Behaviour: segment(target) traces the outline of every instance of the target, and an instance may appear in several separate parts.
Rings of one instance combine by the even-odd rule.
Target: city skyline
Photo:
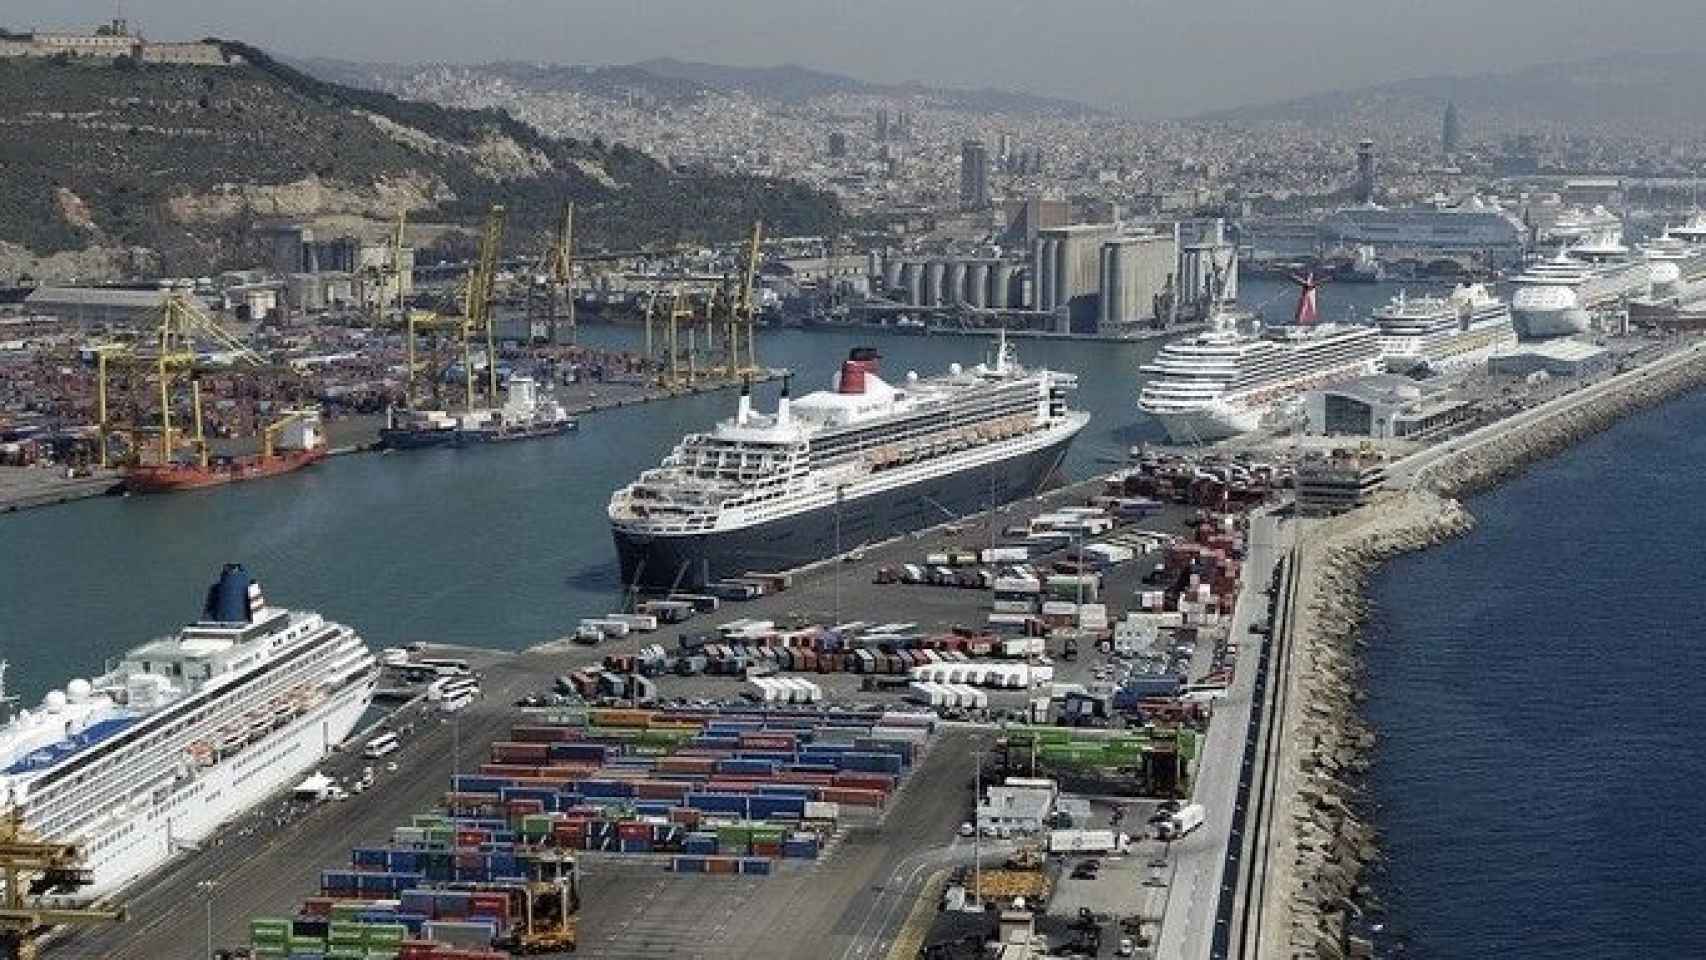
[[[1180,116],[1421,77],[1499,73],[1534,65],[1617,53],[1674,51],[1698,46],[1706,36],[1706,10],[1677,0],[1651,1],[1640,21],[1611,18],[1584,32],[1579,19],[1527,0],[1485,8],[1454,0],[1421,10],[1369,4],[1345,10],[1327,0],[1298,0],[1282,15],[1257,4],[1220,5],[1210,10],[1177,10],[1144,0],[1077,0],[1073,10],[1042,17],[1020,7],[987,8],[958,0],[925,8],[884,0],[854,6],[754,0],[732,10],[668,0],[634,8],[608,0],[586,0],[562,8],[532,0],[486,0],[487,17],[442,3],[345,5],[316,0],[282,9],[252,0],[176,0],[116,8],[109,2],[70,0],[50,13],[20,0],[0,0],[0,24],[12,29],[86,29],[120,14],[149,36],[178,39],[212,35],[251,42],[288,55],[405,63],[513,60],[573,64],[620,64],[667,56],[748,68],[794,64],[874,82],[1003,89],[1069,99],[1145,117]],[[1472,13],[1476,30],[1460,29]]]

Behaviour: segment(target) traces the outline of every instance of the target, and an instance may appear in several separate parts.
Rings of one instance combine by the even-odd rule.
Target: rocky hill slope
[[[758,218],[787,234],[835,230],[843,216],[834,198],[792,182],[671,170],[642,153],[617,145],[550,138],[496,110],[453,110],[315,79],[243,44],[226,44],[245,64],[224,68],[19,58],[0,62],[0,282],[24,272],[197,274],[259,260],[255,225],[280,218],[383,222],[408,209],[412,220],[474,224],[494,201],[509,205],[512,247],[536,249],[563,198],[577,202],[577,236],[585,245],[618,248],[658,241],[726,239],[740,235]]]

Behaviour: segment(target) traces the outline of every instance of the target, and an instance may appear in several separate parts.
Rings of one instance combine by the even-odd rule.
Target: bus
[[[421,658],[413,661],[413,665],[432,669],[439,677],[460,677],[470,675],[470,668],[467,660],[438,658]]]
[[[400,743],[397,734],[393,732],[386,732],[374,737],[367,742],[363,752],[366,758],[375,759],[383,757],[399,749]]]

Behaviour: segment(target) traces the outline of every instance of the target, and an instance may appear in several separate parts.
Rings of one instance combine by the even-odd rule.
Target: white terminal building
[[[1473,413],[1474,405],[1464,400],[1443,397],[1437,388],[1398,375],[1375,375],[1309,392],[1303,398],[1309,434],[1319,436],[1364,437],[1381,441],[1422,436],[1468,418]]]
[[[1047,827],[1059,797],[1058,785],[1053,779],[1009,777],[1002,784],[988,786],[977,807],[977,829],[981,832],[1005,830],[1012,833],[1039,833]]]

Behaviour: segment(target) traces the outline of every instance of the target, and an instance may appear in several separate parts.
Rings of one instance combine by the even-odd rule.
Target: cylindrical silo
[[[882,280],[884,288],[890,291],[894,291],[902,286],[902,262],[898,256],[891,252],[884,256],[882,267]]]
[[[1112,323],[1110,316],[1114,298],[1110,288],[1113,271],[1111,263],[1113,255],[1112,245],[1103,245],[1099,252],[1098,261],[1098,282],[1100,290],[1098,301],[1097,321],[1099,329],[1108,327]]]
[[[944,261],[934,260],[927,263],[925,272],[924,295],[921,304],[925,306],[937,306],[943,304],[943,286],[946,269]]]
[[[905,301],[908,305],[917,306],[922,304],[923,289],[924,281],[922,264],[915,261],[904,262],[901,268],[901,284],[906,291]]]
[[[947,305],[953,305],[963,302],[966,276],[966,261],[956,259],[948,262],[945,283],[943,303]]]
[[[1035,296],[1033,302],[1036,309],[1042,311],[1052,310],[1054,303],[1054,270],[1056,241],[1049,239],[1038,241],[1033,270],[1033,288]]]
[[[974,307],[982,308],[988,306],[987,289],[988,285],[989,265],[981,260],[973,263],[969,266],[966,282],[967,301]]]
[[[1069,273],[1070,268],[1069,257],[1071,252],[1070,245],[1066,240],[1054,240],[1053,269],[1054,273],[1053,286],[1054,296],[1051,307],[1057,309],[1069,305],[1071,292]]]
[[[1015,292],[1015,276],[1018,270],[1015,264],[1008,262],[998,262],[990,272],[990,286],[987,303],[994,308],[1006,308],[1016,304],[1022,305],[1027,301]]]

